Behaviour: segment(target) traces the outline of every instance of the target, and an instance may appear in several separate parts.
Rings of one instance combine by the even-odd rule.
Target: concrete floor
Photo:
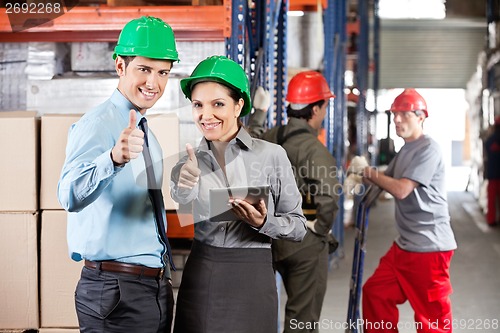
[[[469,332],[491,333],[500,331],[500,227],[492,228],[488,227],[475,198],[468,192],[449,192],[448,197],[452,224],[459,247],[453,258],[451,266],[451,276],[454,292],[451,297],[454,316],[457,326],[454,333]],[[346,227],[345,232],[344,255],[340,260],[336,261],[329,274],[329,281],[322,314],[322,322],[329,323],[319,332],[345,332],[341,325],[346,322],[354,242],[353,227]],[[392,199],[379,199],[372,208],[369,215],[370,221],[368,232],[367,250],[363,275],[363,281],[372,274],[381,256],[387,251],[396,235],[393,219],[394,203]],[[413,324],[413,312],[410,306],[406,303],[400,307],[400,323],[410,328]],[[416,329],[400,329],[401,333],[416,332]],[[282,305],[287,298],[283,291],[280,298]],[[489,326],[496,323],[495,329]]]

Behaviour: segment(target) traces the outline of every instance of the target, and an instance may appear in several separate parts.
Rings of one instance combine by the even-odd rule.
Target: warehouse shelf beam
[[[248,12],[248,5],[246,1],[242,0],[232,0],[232,7],[230,15],[231,19],[231,29],[232,33],[228,36],[227,35],[225,40],[226,46],[226,56],[238,63],[243,67],[245,67],[245,54],[246,32],[246,23]]]
[[[373,70],[372,85],[374,96],[374,110],[376,114],[378,111],[378,96],[380,81],[379,71],[380,69],[380,28],[379,5],[379,0],[373,0]],[[371,158],[370,165],[376,165],[378,157],[376,153],[372,153],[370,156]],[[390,123],[390,116],[388,113],[387,126],[388,126],[387,133],[387,138],[389,141],[389,135],[390,131],[389,127]],[[377,117],[374,117],[373,121],[374,121],[373,127],[377,129]],[[377,143],[375,134],[371,144],[378,145],[378,141]],[[368,147],[368,148],[370,152],[370,147]]]
[[[271,99],[274,103],[275,118],[276,126],[287,123],[285,97],[286,99],[287,71],[287,56],[286,52],[287,48],[286,42],[287,22],[287,15],[289,3],[285,0],[282,1],[278,0],[273,5],[270,11],[270,24],[266,29],[267,53],[266,69],[267,83],[272,89]]]
[[[28,42],[32,41],[79,42],[108,41],[116,41],[121,30],[126,23],[135,18],[146,15],[150,15],[164,19],[173,29],[178,40],[220,41],[227,37],[231,36],[231,0],[224,0],[224,4],[220,6],[152,6],[110,7],[106,6],[88,7],[76,7],[46,23],[24,30],[13,32],[10,19],[15,19],[14,26],[22,24],[24,19],[28,23],[29,17],[9,17],[6,13],[6,8],[0,8],[0,42]]]
[[[346,69],[346,51],[347,29],[347,4],[348,0],[329,0],[328,5],[324,13],[324,32],[325,36],[324,57],[324,75],[331,89],[336,96],[334,100],[329,103],[327,116],[324,123],[326,132],[326,141],[327,147],[336,159],[338,170],[343,170],[345,159],[345,125],[347,120],[346,101],[344,90],[345,82],[344,74]],[[344,194],[341,192],[339,200],[339,210],[333,228],[333,233],[339,242],[340,248],[335,254],[340,257],[343,255],[344,235],[343,224],[344,226]],[[343,175],[340,171],[339,176],[339,181],[343,183]]]
[[[358,63],[356,77],[357,86],[360,93],[357,106],[356,119],[357,130],[356,133],[356,155],[366,155],[368,151],[368,116],[366,108],[366,102],[368,86],[369,56],[369,9],[367,1],[360,1],[358,4],[358,10],[360,25],[360,33],[358,39]]]
[[[232,0],[232,34],[225,39],[226,45],[226,55],[240,64],[246,71],[250,80],[251,95],[252,99],[258,86],[263,87],[271,93],[272,108],[276,112],[268,112],[268,128],[286,122],[285,107],[285,90],[287,72],[286,67],[286,29],[288,5],[288,1],[282,0],[253,1],[241,0]],[[247,117],[242,121],[246,123]]]
[[[379,6],[379,0],[373,0],[373,21],[374,19],[373,28],[373,88],[375,96],[375,112],[377,109],[377,94],[379,89],[380,77],[379,79],[380,59],[380,27]]]

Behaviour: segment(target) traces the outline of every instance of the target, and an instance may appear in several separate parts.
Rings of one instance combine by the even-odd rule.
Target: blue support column
[[[368,1],[364,0],[358,1],[358,12],[360,24],[360,31],[358,39],[358,64],[356,76],[357,78],[357,86],[360,92],[357,108],[356,120],[357,126],[357,135],[356,142],[357,144],[356,155],[366,155],[368,150],[368,117],[366,107],[366,98],[368,86],[369,47],[369,18]]]
[[[268,112],[268,127],[279,126],[281,123],[281,115],[279,110],[275,106],[275,97],[277,93],[275,90],[275,79],[274,75],[275,63],[275,58],[274,54],[275,50],[275,43],[274,39],[275,33],[275,23],[276,19],[275,15],[276,9],[276,0],[266,0],[266,28],[265,32],[266,36],[265,60],[266,80],[266,86],[270,92],[272,104],[274,108],[274,112]]]
[[[379,0],[373,0],[373,44],[373,60],[374,64],[373,83],[373,88],[375,95],[375,110],[377,110],[377,95],[379,88],[379,80],[380,58],[380,28],[379,5]]]
[[[377,115],[378,111],[378,99],[379,83],[380,55],[380,28],[379,5],[379,0],[373,0],[373,39],[373,60],[374,66],[373,81],[374,103],[374,111]],[[373,153],[371,156],[371,165],[376,165],[377,159],[377,154]],[[372,143],[378,146],[378,142],[373,138]],[[377,117],[375,117],[375,122],[374,127],[376,128]],[[388,125],[391,118],[388,118]],[[389,129],[387,133],[388,133],[387,137],[389,137]]]
[[[266,0],[266,12],[265,40],[264,44],[265,48],[265,58],[264,62],[266,77],[266,83],[265,87],[270,91],[272,104],[274,111],[268,113],[268,127],[278,126],[286,122],[285,102],[287,78],[286,45],[288,0]]]
[[[275,65],[276,71],[271,74],[275,75],[274,89],[275,91],[274,102],[277,117],[276,122],[279,124],[287,121],[286,116],[286,105],[285,100],[286,96],[287,74],[287,18],[287,14],[289,5],[287,0],[279,1],[277,12],[277,25],[276,29],[277,33],[277,37],[274,42],[276,51],[276,61]]]
[[[345,79],[344,75],[346,66],[346,45],[347,35],[346,31],[347,17],[347,4],[348,0],[329,0],[327,8],[324,13],[324,32],[325,36],[324,59],[324,74],[329,84],[330,88],[336,96],[333,102],[329,102],[328,113],[324,123],[326,132],[327,144],[328,149],[336,159],[339,180],[342,184],[344,180],[343,167],[345,164],[345,131],[347,118],[346,103],[346,98],[344,93]],[[333,233],[339,242],[339,248],[335,254],[336,257],[342,257],[344,253],[344,194],[340,192],[339,209],[333,229]]]
[[[334,91],[334,84],[335,80],[334,75],[334,60],[335,48],[338,44],[338,37],[336,34],[335,29],[334,0],[329,0],[327,9],[324,12],[324,17],[323,21],[324,27],[324,75],[328,83],[331,90]],[[332,102],[329,102],[327,115],[324,122],[324,126],[326,131],[326,141],[328,149],[333,153],[334,141],[333,135],[334,121],[334,106]]]
[[[250,67],[249,68],[249,78],[251,85],[251,96],[253,97],[258,86],[262,86],[269,90],[269,87],[267,81],[266,64],[265,59],[268,42],[268,30],[269,22],[267,12],[267,4],[262,1],[249,1],[249,11],[247,28],[248,30],[248,46],[247,51],[249,54]]]
[[[227,56],[241,65],[245,68],[245,52],[244,54],[245,47],[246,35],[245,31],[246,23],[246,19],[248,11],[248,2],[245,0],[232,0],[231,31],[231,37],[225,39],[226,47],[226,54]]]
[[[285,116],[285,106],[284,101],[286,93],[287,72],[286,51],[287,18],[288,6],[288,0],[272,0],[260,1],[258,0],[253,2],[250,9],[252,24],[250,28],[253,48],[250,48],[253,68],[253,76],[251,76],[251,93],[253,98],[257,86],[262,86],[270,92],[272,104],[275,112],[268,112],[268,127],[282,124]],[[278,292],[278,309],[280,308],[282,283],[281,277],[278,273],[276,276],[276,285]],[[278,319],[278,332],[281,331],[281,323]]]
[[[231,37],[226,39],[226,55],[241,64],[245,68],[250,80],[252,99],[258,86],[262,86],[270,92],[272,104],[275,112],[269,112],[268,123],[269,127],[286,122],[285,101],[287,76],[286,47],[288,0],[249,1],[233,0],[232,5],[232,32]]]

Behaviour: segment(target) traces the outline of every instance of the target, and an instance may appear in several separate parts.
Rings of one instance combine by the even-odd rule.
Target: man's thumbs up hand
[[[144,141],[144,132],[136,127],[137,121],[137,115],[135,110],[130,110],[129,115],[129,123],[127,128],[122,131],[118,140],[111,152],[111,157],[115,165],[122,165],[128,162],[132,159],[136,158],[142,153]]]

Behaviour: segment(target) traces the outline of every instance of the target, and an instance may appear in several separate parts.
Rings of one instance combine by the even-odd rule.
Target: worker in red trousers
[[[414,310],[415,328],[418,333],[440,332],[452,332],[452,310],[449,296],[452,292],[449,270],[452,255],[457,246],[450,222],[445,185],[445,166],[438,144],[431,138],[423,133],[423,124],[428,115],[426,102],[415,89],[405,89],[403,93],[396,97],[390,109],[396,129],[397,135],[404,139],[405,143],[384,173],[369,167],[362,168],[364,178],[390,193],[395,198],[395,215],[396,227],[399,234],[388,251],[382,258],[376,270],[363,286],[362,309],[364,333],[398,332],[398,306],[408,301]]]

